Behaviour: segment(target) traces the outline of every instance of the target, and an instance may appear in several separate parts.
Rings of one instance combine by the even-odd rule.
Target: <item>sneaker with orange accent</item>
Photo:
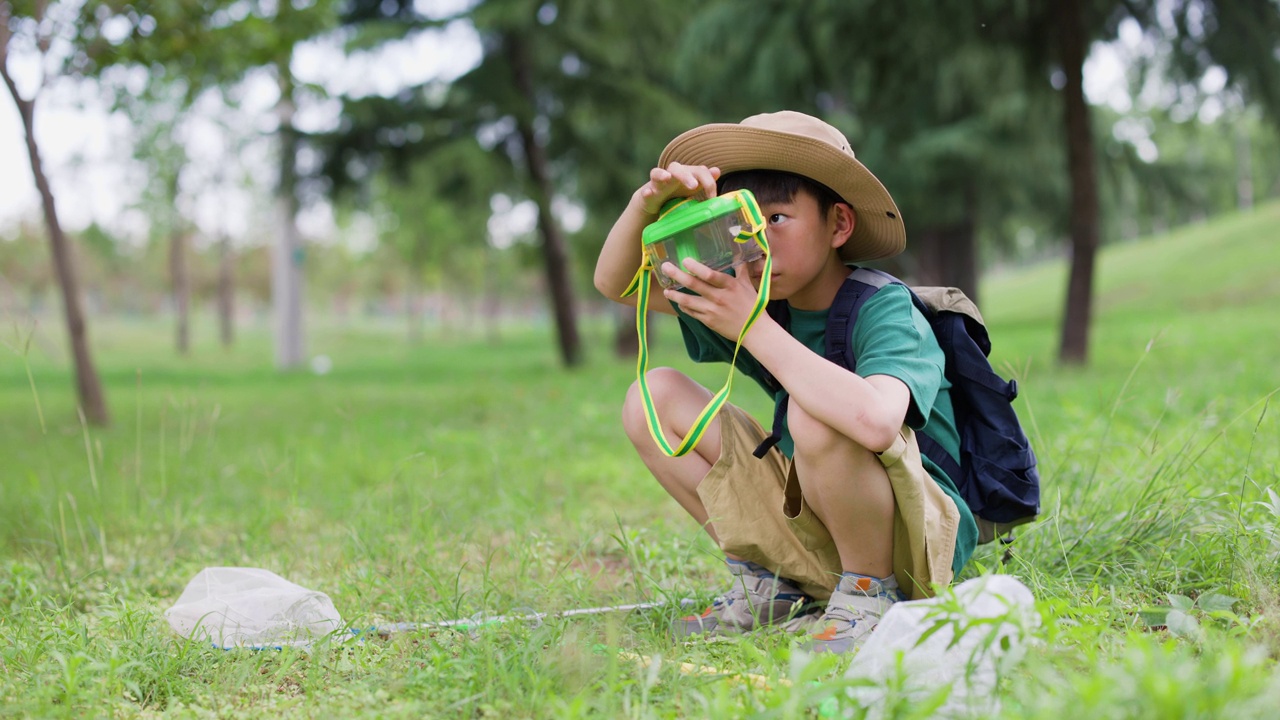
[[[847,653],[856,650],[865,642],[880,621],[883,615],[894,603],[906,600],[905,596],[899,588],[894,575],[880,579],[845,572],[831,597],[821,620],[817,624],[819,631],[811,636],[807,649],[813,652]]]
[[[727,560],[733,581],[729,589],[701,614],[684,617],[676,621],[674,629],[677,635],[686,636],[705,633],[716,634],[733,634],[744,633],[768,625],[783,624],[810,608],[813,599],[802,592],[792,581],[778,577],[755,563]]]

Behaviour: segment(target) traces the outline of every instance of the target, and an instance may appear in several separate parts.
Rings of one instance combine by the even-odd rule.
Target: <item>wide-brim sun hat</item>
[[[902,252],[906,243],[905,227],[895,202],[879,180],[857,159],[847,139],[838,129],[815,117],[794,110],[753,115],[737,123],[714,123],[691,129],[672,140],[661,154],[658,165],[664,168],[673,163],[718,167],[722,175],[745,170],[776,170],[801,175],[828,187],[855,209],[856,223],[852,235],[838,251],[842,261],[850,263],[888,258]]]

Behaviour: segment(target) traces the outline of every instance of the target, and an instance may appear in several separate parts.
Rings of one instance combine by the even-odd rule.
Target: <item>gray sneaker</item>
[[[800,591],[793,581],[778,577],[754,563],[727,561],[733,580],[730,588],[701,614],[684,617],[676,621],[674,629],[677,635],[686,636],[705,633],[716,634],[732,634],[748,632],[759,627],[785,623],[809,608],[813,599]]]
[[[813,652],[847,653],[856,650],[865,642],[880,621],[884,613],[895,603],[906,599],[892,574],[882,581],[867,577],[844,575],[829,600],[826,610],[817,625],[820,630],[812,636],[808,649]]]

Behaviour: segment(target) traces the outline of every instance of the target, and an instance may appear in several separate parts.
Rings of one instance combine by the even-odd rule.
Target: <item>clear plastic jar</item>
[[[662,271],[663,262],[671,262],[682,269],[684,260],[692,258],[717,271],[724,272],[736,266],[763,258],[764,248],[755,237],[763,232],[764,222],[758,204],[749,190],[740,190],[703,201],[684,199],[667,204],[659,220],[646,227],[642,235],[644,250],[648,255],[660,284],[665,288],[681,286]]]

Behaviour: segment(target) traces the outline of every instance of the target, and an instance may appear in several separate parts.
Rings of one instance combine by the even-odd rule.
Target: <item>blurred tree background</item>
[[[24,120],[35,102],[96,104],[116,124],[129,176],[116,213],[90,217],[67,232],[74,274],[57,267],[55,213],[34,211],[0,226],[0,307],[11,313],[54,315],[80,297],[89,320],[102,313],[173,316],[176,353],[189,352],[191,311],[218,318],[223,343],[234,342],[234,322],[275,322],[278,367],[296,367],[305,355],[304,315],[310,312],[352,322],[368,316],[401,316],[410,339],[424,342],[430,331],[500,333],[504,321],[544,321],[566,367],[584,361],[579,325],[587,315],[618,322],[618,349],[626,354],[631,320],[590,289],[596,247],[667,141],[688,127],[786,108],[817,114],[840,128],[897,199],[908,227],[909,250],[887,267],[920,284],[954,284],[979,298],[983,271],[1065,254],[1072,270],[1064,295],[1060,358],[1069,364],[1086,362],[1096,249],[1280,197],[1280,7],[1272,0],[979,0],[969,3],[785,0],[629,3],[621,0],[201,0],[0,1],[0,69]],[[4,157],[6,171],[18,172],[20,158]]]

